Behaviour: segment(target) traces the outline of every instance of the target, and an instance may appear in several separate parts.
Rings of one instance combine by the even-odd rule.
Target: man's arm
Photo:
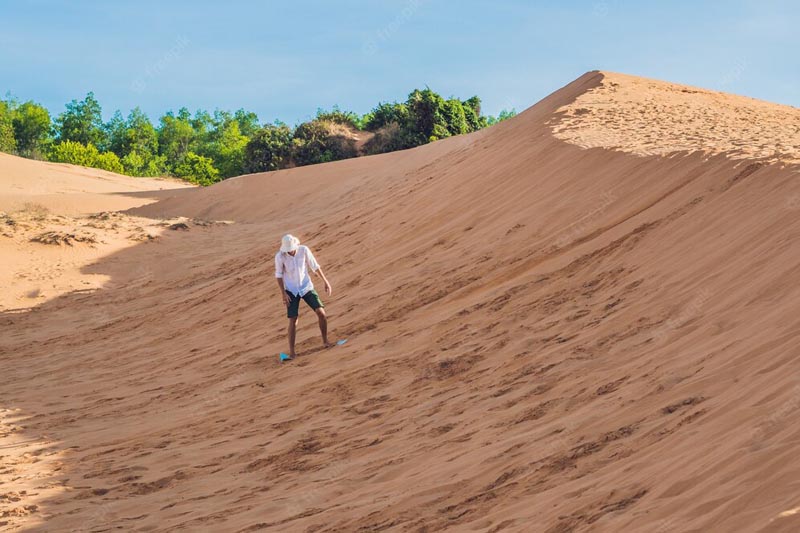
[[[291,300],[287,292],[286,293],[283,277],[283,266],[278,256],[276,256],[275,261],[275,273],[276,281],[280,289],[282,300],[287,307],[291,304]]]
[[[276,280],[281,292],[283,303],[288,307],[290,304],[291,300],[288,294],[285,289],[284,283],[282,277],[278,277]]]
[[[325,291],[328,295],[332,295],[332,289],[330,284],[320,266],[317,262],[313,254],[310,249],[306,248],[307,252],[306,255],[307,265],[315,275],[321,277],[324,282],[325,286]]]
[[[316,275],[322,278],[323,282],[324,282],[326,294],[330,296],[332,294],[332,290],[331,286],[322,269],[322,268],[317,265],[317,269],[311,271]]]

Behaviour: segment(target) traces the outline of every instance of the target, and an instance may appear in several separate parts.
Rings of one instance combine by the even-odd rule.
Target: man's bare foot
[[[335,346],[326,339],[323,339],[323,347],[326,348],[330,348]]]

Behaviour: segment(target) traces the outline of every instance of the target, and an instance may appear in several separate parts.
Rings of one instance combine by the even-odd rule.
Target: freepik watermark
[[[187,48],[191,41],[185,36],[178,36],[175,40],[172,47],[156,61],[145,68],[143,75],[136,79],[131,84],[131,90],[140,94],[146,90],[148,83],[163,73],[183,56],[183,52]]]
[[[738,81],[742,76],[749,66],[749,62],[743,58],[734,63],[734,65],[724,74],[720,80],[720,86],[724,88]]]

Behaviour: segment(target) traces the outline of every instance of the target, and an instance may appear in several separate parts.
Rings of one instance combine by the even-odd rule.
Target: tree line
[[[0,150],[29,158],[82,165],[134,176],[173,176],[201,185],[208,185],[232,176],[325,162],[410,148],[448,137],[473,132],[515,115],[514,111],[503,111],[496,117],[481,115],[481,100],[477,96],[464,100],[445,98],[428,88],[414,90],[404,102],[380,103],[371,111],[363,115],[337,109],[317,111],[315,118],[292,127],[280,122],[261,124],[256,114],[242,109],[234,112],[197,110],[193,115],[187,108],[165,113],[155,126],[142,110],[136,106],[125,118],[119,110],[107,121],[102,120],[102,107],[91,91],[83,100],[72,100],[54,120],[47,109],[32,101],[20,102],[12,97],[0,101]]]

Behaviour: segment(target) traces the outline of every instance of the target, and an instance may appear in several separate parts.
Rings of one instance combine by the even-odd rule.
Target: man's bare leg
[[[288,333],[289,350],[288,355],[293,358],[296,356],[295,350],[296,330],[298,319],[297,317],[289,318]]]
[[[328,340],[327,333],[327,317],[324,308],[319,308],[315,310],[318,317],[319,326],[324,346],[329,348],[331,345]]]

